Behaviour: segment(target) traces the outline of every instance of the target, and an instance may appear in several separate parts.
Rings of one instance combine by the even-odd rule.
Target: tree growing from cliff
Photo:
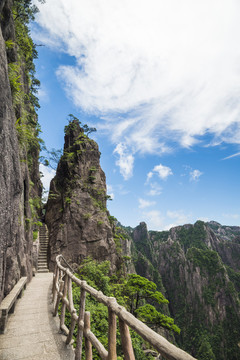
[[[95,132],[97,131],[95,127],[90,127],[86,124],[82,124],[80,120],[75,116],[73,114],[69,114],[68,117],[69,124],[66,127],[65,125],[64,131],[66,135],[72,127],[73,128],[77,124],[83,129],[84,133],[88,136],[90,133]]]
[[[56,170],[58,164],[62,155],[62,149],[58,149],[52,148],[50,151],[44,144],[41,148],[41,150],[47,155],[41,155],[39,159],[41,163],[45,166],[48,166],[53,169]]]
[[[180,330],[177,325],[174,324],[174,320],[158,311],[152,304],[155,303],[159,305],[164,304],[168,304],[168,301],[160,291],[157,291],[157,287],[155,283],[139,275],[135,274],[129,274],[126,280],[121,284],[115,285],[116,292],[115,295],[120,301],[124,301],[124,304],[133,315],[150,326],[156,327],[161,326],[167,329],[175,332],[180,334]]]
[[[63,152],[62,149],[57,149],[53,148],[49,150],[44,144],[41,148],[42,152],[43,152],[47,155],[41,155],[40,160],[41,161],[43,165],[48,166],[53,169],[56,170],[57,166],[59,162]],[[69,124],[65,126],[64,130],[65,134],[68,134],[71,129],[74,130],[74,128],[77,124],[82,128],[84,133],[88,136],[91,133],[97,131],[95,127],[90,127],[86,124],[82,124],[80,120],[72,114],[69,114],[68,117]]]
[[[13,3],[16,10],[16,12],[14,20],[18,19],[16,18],[21,18],[21,21],[25,23],[29,23],[29,22],[34,20],[35,18],[36,13],[40,12],[39,11],[38,7],[34,4],[32,4],[32,0],[14,0]],[[41,3],[44,4],[45,2],[45,0],[37,0]]]

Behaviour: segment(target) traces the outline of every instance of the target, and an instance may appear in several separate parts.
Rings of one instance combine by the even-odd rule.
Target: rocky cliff
[[[39,145],[37,137],[37,121],[30,85],[31,76],[28,67],[33,67],[31,56],[27,61],[26,57],[34,50],[29,48],[27,53],[23,51],[24,43],[20,43],[20,38],[30,40],[26,25],[20,15],[17,17],[22,1],[14,2],[7,0],[0,0],[0,21],[1,25],[0,34],[0,301],[11,289],[21,276],[26,276],[30,279],[32,275],[32,261],[31,257],[33,238],[33,223],[36,219],[40,201],[41,186],[38,168],[38,159]]]
[[[78,121],[74,120],[65,128],[65,137],[64,152],[58,165],[56,175],[51,182],[50,189],[50,193],[46,209],[46,221],[49,231],[49,265],[51,270],[53,268],[56,255],[61,253],[73,266],[77,267],[85,257],[89,256],[97,260],[109,260],[115,269],[118,260],[118,256],[114,239],[113,229],[114,225],[110,222],[111,218],[106,208],[106,199],[107,201],[105,175],[99,164],[100,154],[97,144],[85,134]]]
[[[135,262],[137,272],[154,278],[156,272],[158,273],[166,290],[165,294],[170,303],[170,312],[176,323],[182,330],[180,336],[176,336],[178,344],[200,360],[210,359],[225,360],[235,360],[240,359],[240,304],[239,297],[240,283],[239,262],[240,258],[239,227],[223,227],[215,222],[205,223],[199,221],[192,225],[186,225],[173,228],[169,231],[160,232],[147,230],[146,224],[142,223],[132,232],[132,237],[138,253]],[[146,261],[140,261],[145,255],[155,270],[146,275]]]

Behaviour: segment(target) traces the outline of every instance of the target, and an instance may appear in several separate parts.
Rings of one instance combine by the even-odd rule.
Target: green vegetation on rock
[[[158,303],[164,303],[168,302],[160,292],[156,290],[156,285],[145,278],[135,274],[131,274],[126,277],[122,276],[110,275],[110,263],[106,261],[99,263],[87,257],[79,269],[77,276],[87,281],[89,285],[109,296],[113,296],[117,298],[118,303],[134,314],[149,325],[155,328],[160,326],[172,331],[179,332],[179,328],[174,323],[173,319],[157,311],[155,307],[147,302],[152,300]],[[91,311],[91,331],[96,335],[103,345],[107,348],[108,340],[108,312],[107,307],[97,301],[89,295],[87,295],[86,304],[86,311]],[[143,346],[150,347],[139,335],[132,331],[131,332],[132,341],[135,354],[136,360],[145,360],[153,358],[146,355],[143,351]],[[80,290],[75,284],[73,287],[73,299],[78,312],[80,297]],[[119,330],[117,330],[117,346],[118,360],[123,360]],[[99,356],[94,348],[93,359],[99,359]],[[70,325],[70,316],[67,312],[67,324]],[[83,359],[85,358],[83,353]]]

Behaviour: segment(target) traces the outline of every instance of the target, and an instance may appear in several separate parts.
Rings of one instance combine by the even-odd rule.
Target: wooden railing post
[[[85,339],[85,356],[86,360],[92,360],[92,345],[88,338],[86,336]],[[90,312],[85,312],[84,321],[84,332],[86,333],[90,332]]]
[[[69,276],[68,281],[68,292],[69,306],[69,310],[71,313],[71,322],[68,337],[67,335],[66,343],[67,345],[70,344],[71,340],[72,340],[73,334],[75,328],[76,322],[74,314],[75,316],[76,314],[76,310],[74,307],[72,292],[72,280]]]
[[[62,305],[60,319],[60,328],[62,328],[64,326],[65,320],[66,304],[63,300]],[[64,279],[63,297],[63,299],[62,300],[67,298],[68,284],[68,276],[66,273],[63,279]]]
[[[81,360],[82,356],[82,342],[83,336],[84,322],[85,304],[86,297],[86,293],[85,289],[81,287],[80,305],[79,309],[78,326],[78,331],[76,341],[75,360]],[[82,281],[82,285],[86,285],[86,281]]]
[[[113,297],[112,297],[107,300],[109,300],[108,313],[108,360],[115,360],[117,359],[116,344],[116,332],[117,328],[116,317],[115,313],[112,311],[110,303],[116,303],[116,299]]]
[[[54,311],[53,316],[57,316],[58,312],[59,302],[60,304],[61,297],[60,293],[62,293],[64,285],[64,281],[62,280],[60,280],[59,283],[59,291],[55,305],[55,307]]]
[[[135,360],[135,356],[133,351],[131,337],[130,335],[129,328],[124,321],[122,321],[119,317],[119,327],[120,331],[122,348],[124,355],[124,359],[127,360]]]
[[[56,288],[59,276],[59,269],[57,265],[56,264],[55,273],[53,279],[53,290],[52,288],[53,296],[53,301],[52,299],[53,303],[53,304],[55,308],[55,304],[57,296],[57,292]]]

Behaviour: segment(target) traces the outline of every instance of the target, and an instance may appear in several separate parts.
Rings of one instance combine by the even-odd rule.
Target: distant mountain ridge
[[[234,226],[225,226],[213,221],[206,223],[198,221],[193,225],[189,224],[175,227],[167,231],[148,231],[147,226],[144,222],[131,231],[128,230],[133,242],[133,258],[136,271],[141,275],[151,279],[156,282],[157,278],[165,290],[165,294],[169,301],[170,314],[182,331],[181,335],[176,337],[177,343],[183,348],[199,359],[224,360],[235,360],[240,359],[240,271],[240,227]]]

